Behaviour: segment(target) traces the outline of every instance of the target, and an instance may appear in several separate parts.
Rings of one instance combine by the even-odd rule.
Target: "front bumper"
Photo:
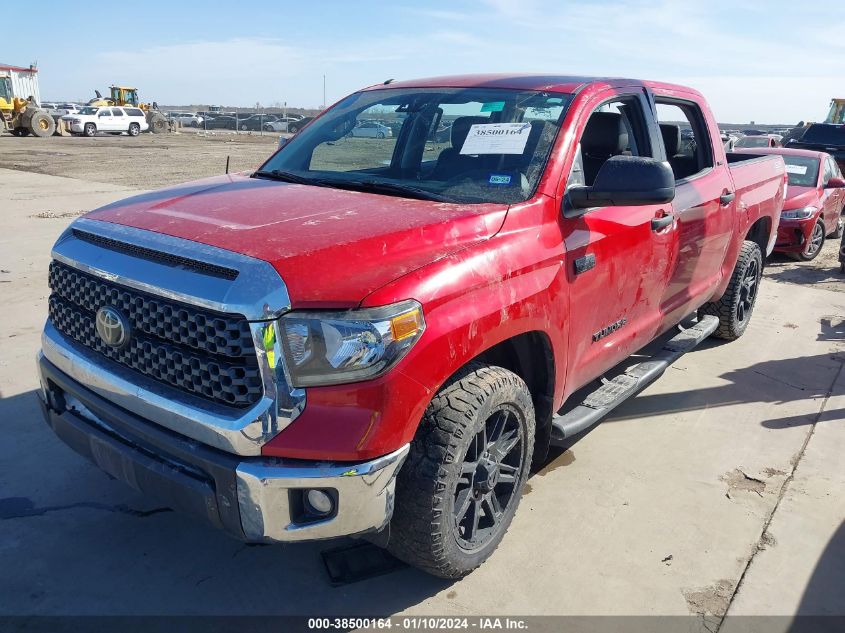
[[[377,531],[386,526],[392,516],[396,475],[408,453],[408,446],[368,462],[350,464],[267,458],[244,458],[217,450],[156,425],[115,405],[69,377],[39,353],[38,363],[42,386],[39,396],[45,419],[60,439],[112,476],[174,509],[196,516],[242,540],[250,542],[285,542],[339,537]],[[335,501],[332,513],[318,517],[304,505],[304,494],[312,488],[324,491]]]
[[[802,252],[811,236],[813,228],[817,221],[817,215],[810,218],[797,220],[780,219],[777,232],[777,238],[774,251],[779,252],[799,253]]]

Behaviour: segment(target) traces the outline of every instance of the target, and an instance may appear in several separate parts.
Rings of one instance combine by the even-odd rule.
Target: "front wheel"
[[[516,511],[532,460],[535,426],[534,409],[530,392],[520,377],[504,368],[472,362],[452,378],[436,395],[425,411],[407,460],[397,478],[395,508],[388,547],[395,556],[431,574],[446,578],[459,578],[469,573],[490,557],[504,536]]]
[[[823,221],[820,217],[814,226],[810,237],[803,251],[798,254],[798,258],[803,261],[813,261],[819,254],[824,246],[826,230]]]
[[[38,137],[45,138],[53,135],[55,131],[56,127],[54,119],[48,114],[45,112],[37,112],[30,118],[30,130],[32,134]]]
[[[747,240],[742,245],[739,257],[724,295],[717,301],[704,304],[699,310],[700,314],[716,316],[719,320],[719,326],[713,334],[714,337],[729,340],[735,340],[742,336],[748,325],[755,305],[762,273],[763,262],[761,249],[757,243]]]
[[[93,123],[86,123],[83,128],[83,132],[86,137],[91,137],[95,136],[96,132],[96,125]]]
[[[131,123],[128,128],[128,132],[130,136],[138,136],[140,132],[140,125],[137,123]]]

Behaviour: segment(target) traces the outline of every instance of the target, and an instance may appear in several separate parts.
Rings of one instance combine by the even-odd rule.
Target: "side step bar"
[[[702,317],[692,326],[680,332],[666,343],[662,349],[649,359],[630,368],[623,373],[608,381],[587,396],[582,403],[563,415],[555,415],[552,421],[551,444],[556,445],[596,424],[624,401],[640,392],[662,375],[670,364],[694,348],[717,329],[719,322],[717,316],[707,315]]]

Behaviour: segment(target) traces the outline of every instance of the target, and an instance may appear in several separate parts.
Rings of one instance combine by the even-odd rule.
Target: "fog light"
[[[308,491],[305,497],[308,510],[319,515],[327,515],[331,513],[333,509],[333,500],[327,493],[321,490],[312,489]]]

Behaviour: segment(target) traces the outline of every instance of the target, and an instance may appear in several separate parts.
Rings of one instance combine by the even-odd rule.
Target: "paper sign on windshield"
[[[460,151],[460,155],[499,154],[522,154],[526,146],[531,130],[531,123],[496,123],[492,124],[473,124]]]
[[[802,175],[806,175],[808,167],[805,165],[786,164],[786,172],[792,174]]]

